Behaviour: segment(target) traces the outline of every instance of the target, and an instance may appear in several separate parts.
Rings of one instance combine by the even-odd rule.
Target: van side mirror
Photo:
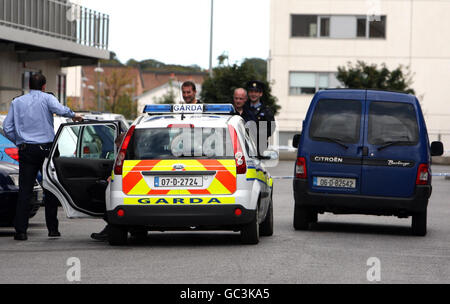
[[[438,142],[432,142],[431,147],[431,156],[442,156],[444,153],[444,147],[442,142],[436,141]]]
[[[292,145],[294,148],[298,148],[300,142],[301,136],[301,134],[296,134],[295,136],[294,134]]]

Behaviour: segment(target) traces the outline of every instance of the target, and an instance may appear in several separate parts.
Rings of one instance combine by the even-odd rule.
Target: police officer
[[[257,139],[258,145],[258,150],[261,154],[268,146],[268,141],[269,137],[273,134],[275,127],[273,123],[275,122],[274,115],[270,109],[263,103],[261,99],[263,95],[264,89],[264,83],[257,81],[252,81],[247,84],[247,88],[249,101],[249,106],[250,110],[256,118],[258,125],[258,135]],[[264,139],[267,141],[264,143],[260,142]],[[264,133],[267,137],[263,138]],[[264,126],[266,129],[262,129]]]
[[[37,174],[42,168],[44,160],[48,155],[55,136],[53,122],[53,114],[72,118],[75,121],[81,121],[82,117],[77,115],[68,108],[60,104],[58,100],[52,95],[45,93],[46,83],[46,79],[44,75],[37,73],[31,76],[29,81],[30,93],[14,99],[11,104],[9,112],[3,124],[3,128],[7,137],[19,147],[19,193],[14,223],[16,232],[14,236],[15,240],[23,241],[27,240],[27,233],[30,208],[30,201]],[[58,229],[57,210],[58,206],[58,202],[50,192],[44,190],[45,213],[47,228],[49,232],[48,237],[57,237],[61,236]]]
[[[242,117],[246,123],[250,121],[255,121],[256,123],[256,118],[253,113],[250,109],[247,103],[248,97],[247,92],[244,88],[239,88],[234,91],[233,98],[233,103],[236,113]]]

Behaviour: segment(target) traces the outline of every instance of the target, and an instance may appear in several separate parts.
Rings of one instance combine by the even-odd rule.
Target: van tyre
[[[259,243],[259,238],[260,234],[258,220],[258,207],[257,207],[255,215],[251,222],[243,227],[240,233],[241,241],[242,244],[253,245],[255,245]]]
[[[416,236],[425,236],[427,233],[427,209],[423,212],[412,215],[412,234]]]
[[[314,213],[315,215],[315,222],[317,222],[317,212],[313,212],[313,211],[306,207],[301,207],[296,205],[294,211],[294,226],[295,230],[308,230],[310,222],[314,222]]]
[[[266,216],[264,220],[260,225],[259,230],[260,228],[260,236],[272,236],[273,234],[273,202],[271,199]]]
[[[108,241],[110,245],[115,246],[122,246],[127,244],[128,234],[128,230],[125,228],[120,226],[114,225],[108,225]]]

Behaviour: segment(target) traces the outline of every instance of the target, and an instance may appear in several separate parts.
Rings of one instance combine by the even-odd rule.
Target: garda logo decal
[[[184,104],[182,105],[173,105],[173,113],[203,113],[203,105],[201,104],[196,104],[192,105],[188,104]]]
[[[124,198],[124,205],[216,205],[235,204],[235,197],[181,197],[153,197],[149,198]]]

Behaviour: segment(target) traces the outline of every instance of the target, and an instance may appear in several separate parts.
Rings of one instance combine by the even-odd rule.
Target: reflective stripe
[[[188,160],[181,159],[177,160],[154,160],[132,161],[125,161],[123,167],[123,193],[130,195],[209,195],[211,194],[220,195],[233,194],[236,190],[236,165],[234,159],[217,160],[213,159],[197,160]],[[141,172],[145,171],[160,172],[164,176],[164,172],[175,171],[174,165],[184,165],[183,171],[215,171],[217,172],[213,180],[207,189],[187,189],[159,190],[151,189]]]
[[[271,179],[268,175],[264,174],[264,172],[253,167],[249,167],[247,170],[247,173],[246,178],[248,181],[257,180],[271,187]]]
[[[159,197],[137,198],[124,198],[124,205],[139,205],[143,206],[148,205],[201,205],[216,205],[235,204],[235,198],[233,197],[179,197],[166,197]]]

